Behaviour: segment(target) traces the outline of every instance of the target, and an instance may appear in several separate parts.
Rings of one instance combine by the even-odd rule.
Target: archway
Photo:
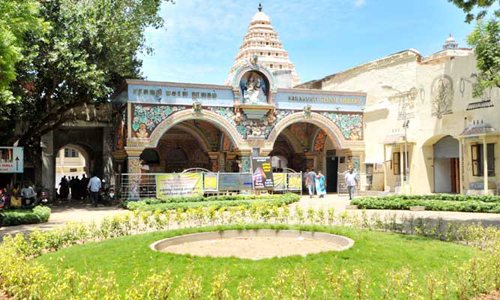
[[[434,193],[460,193],[459,160],[459,141],[451,136],[443,137],[433,144],[434,182]]]
[[[57,198],[69,198],[77,200],[85,197],[85,186],[89,177],[94,170],[95,159],[94,151],[89,146],[77,144],[68,144],[55,151],[55,185],[54,187],[57,192]]]

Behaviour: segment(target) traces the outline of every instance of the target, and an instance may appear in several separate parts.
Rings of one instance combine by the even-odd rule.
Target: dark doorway
[[[326,162],[327,168],[327,192],[330,193],[336,193],[337,191],[338,170],[338,157],[328,157],[326,158],[327,164]]]

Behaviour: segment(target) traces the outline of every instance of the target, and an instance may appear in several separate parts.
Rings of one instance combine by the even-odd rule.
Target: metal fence
[[[253,187],[252,173],[230,173],[201,172],[197,173],[127,173],[118,175],[118,194],[122,199],[137,200],[143,198],[156,198],[158,195],[159,187],[158,185],[159,179],[167,177],[174,178],[178,181],[178,186],[173,185],[169,185],[166,190],[161,186],[162,194],[182,195],[182,188],[180,187],[183,183],[183,178],[189,174],[200,174],[201,178],[201,187],[199,192],[204,195],[211,195],[235,193],[249,193],[256,190]],[[302,193],[302,172],[298,173],[273,173],[274,187],[270,192],[274,193],[287,192],[295,192]],[[174,190],[178,188],[180,192],[177,194]]]

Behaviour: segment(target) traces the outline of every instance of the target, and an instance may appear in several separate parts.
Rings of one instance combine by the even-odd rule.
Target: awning
[[[467,126],[464,131],[459,135],[462,137],[470,137],[488,135],[498,135],[499,133],[494,127],[489,124],[482,121],[474,121],[471,125]]]

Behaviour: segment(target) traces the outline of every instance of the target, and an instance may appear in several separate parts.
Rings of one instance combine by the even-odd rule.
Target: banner
[[[0,147],[0,173],[24,173],[24,152],[22,147]]]
[[[273,175],[271,161],[271,157],[252,157],[252,164],[253,188],[257,190],[262,189],[274,189]]]
[[[292,191],[298,191],[302,190],[302,173],[288,173],[288,190]]]
[[[177,174],[170,174],[160,175],[156,176],[157,194],[157,198],[164,199],[170,197],[180,196],[185,197],[194,197],[203,195],[202,186],[202,173],[179,173]]]
[[[229,191],[248,190],[252,190],[252,174],[246,173],[219,173],[219,191]]]
[[[286,188],[286,173],[273,173],[274,186],[274,190],[278,191],[285,190]]]
[[[206,191],[217,191],[218,189],[218,174],[216,173],[204,173],[204,181],[203,190]]]

